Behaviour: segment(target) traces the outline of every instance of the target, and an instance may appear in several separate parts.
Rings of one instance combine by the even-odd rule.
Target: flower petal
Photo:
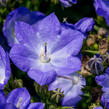
[[[84,33],[88,32],[92,30],[95,23],[93,19],[94,18],[90,18],[86,17],[81,19],[74,25],[75,27],[75,28]]]
[[[81,62],[79,58],[77,57],[72,56],[67,58],[65,58],[62,56],[66,54],[62,53],[61,52],[61,56],[60,54],[54,55],[54,57],[55,58],[51,59],[51,63],[54,67],[54,68],[56,71],[58,75],[63,75],[70,74],[77,71],[81,69]]]
[[[52,49],[52,53],[58,52],[56,53],[64,52],[62,53],[66,56],[77,55],[79,52],[81,48],[83,43],[83,39],[84,35],[80,32],[74,29],[68,28],[62,30],[61,34],[57,35],[57,39],[55,44]]]
[[[44,104],[40,102],[38,103],[31,103],[27,109],[44,109]]]
[[[17,40],[21,43],[24,44],[24,43],[27,44],[27,45],[32,47],[33,48],[37,47],[37,43],[38,43],[36,34],[36,30],[35,32],[31,25],[30,25],[26,23],[22,22],[18,21],[20,22],[16,22],[15,27],[15,31]]]
[[[22,109],[28,108],[26,107],[29,105],[30,101],[30,96],[28,90],[25,88],[17,88],[15,89],[8,94],[7,98],[6,102],[7,100],[7,104],[8,103],[14,104],[17,108]]]
[[[3,31],[4,34],[7,39],[9,46],[11,46],[11,48],[14,44],[18,43],[18,39],[17,41],[15,33],[14,31],[15,23],[17,21],[23,21],[27,23],[32,25],[33,24],[40,20],[41,19],[45,17],[45,15],[39,12],[30,12],[29,9],[24,7],[19,7],[21,8],[18,8],[9,13],[9,14],[6,19],[4,24]]]
[[[42,20],[41,20],[37,26],[39,27],[37,27],[37,31],[38,31],[40,35],[40,39],[44,41],[45,42],[46,42],[51,39],[54,40],[56,35],[60,32],[60,21],[59,23],[58,19],[54,13],[53,13],[49,15]]]
[[[46,72],[43,72],[39,70],[35,69],[30,69],[28,73],[29,77],[36,81],[37,83],[41,85],[45,85],[50,83],[55,80],[56,74],[54,70]]]
[[[5,104],[0,104],[0,109],[17,109],[13,104],[7,103]]]
[[[6,54],[4,50],[0,45],[0,89],[4,89],[4,87],[7,83],[10,77],[11,71],[10,67],[10,63],[9,58],[7,52]]]
[[[105,19],[108,25],[109,25],[109,19],[108,21],[109,17],[109,2],[105,0],[94,0],[94,5],[96,12],[99,16],[103,16]]]
[[[4,95],[3,91],[0,91],[0,102],[1,104],[6,103],[5,95]]]
[[[105,105],[106,109],[109,109],[109,92],[105,93],[104,93],[101,98],[101,102],[103,105],[104,107]]]
[[[27,46],[22,44],[23,45],[18,44],[20,45],[16,45],[11,49],[10,53],[10,57],[16,66],[20,69],[26,72],[27,71],[28,71],[30,67],[34,65],[34,61],[37,60],[37,55],[33,50],[35,49],[31,49],[31,48]]]

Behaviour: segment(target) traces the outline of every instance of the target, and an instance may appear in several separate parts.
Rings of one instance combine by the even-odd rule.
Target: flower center
[[[79,77],[75,76],[74,75],[73,80],[74,85],[78,84],[78,83],[80,79]]]
[[[50,62],[51,59],[50,58],[49,54],[47,50],[47,43],[44,43],[44,50],[40,55],[40,60],[42,63],[46,63]]]

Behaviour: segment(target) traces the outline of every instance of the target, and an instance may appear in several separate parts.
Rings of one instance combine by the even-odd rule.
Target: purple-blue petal
[[[31,103],[27,109],[44,109],[44,107],[45,107],[43,103],[39,102],[40,103]]]
[[[6,103],[5,95],[4,95],[3,91],[0,90],[0,104],[2,104]]]
[[[60,34],[57,35],[56,40],[57,38],[56,42],[53,47],[51,52],[53,53],[54,52],[62,51],[66,54],[65,55],[69,56],[68,55],[70,56],[73,55],[77,55],[79,52],[82,46],[83,42],[84,35],[80,32],[75,29],[72,28],[71,30],[71,28],[67,26],[65,28],[65,24],[64,27],[62,24],[62,29]],[[72,50],[69,50],[70,49]]]
[[[103,0],[94,0],[94,5],[96,12],[99,16],[103,16],[105,19],[107,23],[108,26],[109,24],[109,1]]]
[[[45,17],[45,15],[39,12],[30,12],[30,10],[24,7],[19,7],[21,8],[18,8],[9,13],[9,14],[6,19],[4,24],[3,31],[4,35],[7,39],[9,46],[11,46],[11,48],[14,44],[18,43],[18,40],[16,39],[16,35],[14,31],[15,29],[14,30],[15,24],[15,22],[18,21],[22,21],[27,23],[31,25],[35,24],[35,23]]]
[[[7,103],[5,104],[0,104],[0,109],[19,109],[17,108],[12,104],[8,103]]]
[[[107,74],[102,75],[96,76],[95,81],[96,79],[96,82],[104,88],[109,88],[109,75]]]
[[[4,49],[0,46],[0,73],[1,71],[0,76],[0,89],[4,89],[4,87],[7,83],[9,79],[11,74],[10,63],[9,56],[8,58],[8,53],[5,53]]]
[[[43,71],[36,69],[30,69],[28,73],[29,77],[36,81],[36,82],[42,86],[43,85],[49,84],[50,83],[55,80],[56,76],[56,72],[54,70],[48,71],[47,72],[45,71],[47,70]],[[46,69],[46,67],[44,68]]]
[[[37,47],[37,42],[38,44],[36,33],[37,29],[35,32],[31,25],[27,24],[27,23],[19,21],[20,22],[16,22],[15,25],[15,31],[17,40],[22,44],[26,44],[28,47],[28,45],[32,47]]]
[[[57,34],[58,35],[59,34],[61,27],[60,23],[57,17],[54,13],[52,13],[46,17],[39,22],[37,25],[37,22],[35,27],[34,27],[36,31],[37,29],[39,36],[42,41],[47,42],[50,40],[53,40],[51,41],[55,40]]]
[[[105,105],[106,109],[109,109],[109,92],[107,92],[103,94],[101,98],[101,102],[103,105],[104,107]]]
[[[20,69],[26,72],[28,71],[30,67],[35,66],[35,60],[37,60],[37,54],[35,54],[34,49],[32,49],[29,47],[22,44],[23,45],[18,44],[20,45],[16,45],[11,49],[10,53],[10,57],[16,66]]]
[[[77,57],[72,57],[74,56],[69,57],[65,57],[68,55],[65,56],[64,52],[59,52],[61,53],[57,53],[52,57],[54,57],[51,61],[51,63],[58,75],[65,75],[73,73],[79,70],[81,70],[81,62],[79,58]]]
[[[20,109],[24,109],[27,108],[28,104],[29,106],[30,100],[30,96],[28,90],[25,88],[17,88],[12,91],[7,95],[7,100],[6,98],[7,103],[10,103],[14,105],[18,108]]]
[[[102,109],[104,108],[100,106],[98,107],[92,108],[95,109]]]
[[[105,73],[109,74],[109,67],[107,67],[105,71]]]
[[[92,30],[94,26],[95,22],[94,22],[93,18],[90,18],[86,17],[81,19],[74,25],[75,27],[75,28],[83,33],[86,33]]]

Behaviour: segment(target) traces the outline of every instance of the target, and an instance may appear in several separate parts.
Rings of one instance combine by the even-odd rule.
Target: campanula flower
[[[62,89],[60,90],[64,92],[64,98],[62,100],[62,105],[67,106],[76,106],[76,104],[80,101],[82,97],[79,95],[83,95],[83,92],[81,90],[86,84],[85,78],[83,78],[80,74],[76,73],[73,73],[73,74],[65,76],[57,76],[56,80],[49,85],[49,90],[56,90],[57,88]]]
[[[11,71],[10,67],[10,63],[9,58],[7,52],[6,54],[4,50],[0,45],[0,89],[4,89],[4,87],[7,83],[10,77]]]
[[[105,71],[105,73],[109,74],[109,67],[107,67]]]
[[[44,107],[43,103],[39,102],[40,103],[31,103],[30,105],[30,99],[31,101],[30,96],[28,90],[25,88],[17,88],[13,90],[8,94],[6,100],[3,93],[4,92],[0,92],[0,100],[2,100],[2,99],[6,101],[2,103],[0,101],[0,107],[4,107],[6,108],[7,105],[8,109],[43,109]],[[1,108],[3,109],[5,108]]]
[[[108,66],[107,69],[106,69],[104,74],[98,76],[97,75],[95,79],[97,84],[100,84],[98,85],[102,86],[103,93],[104,92],[108,92],[109,90],[109,70],[108,72],[109,68]]]
[[[94,0],[94,5],[96,12],[99,16],[103,16],[105,19],[108,25],[109,25],[109,1],[107,0]]]
[[[93,19],[93,18],[86,17],[81,19],[74,25],[75,27],[76,28],[80,31],[85,34],[93,29],[95,22]]]
[[[9,13],[6,19],[5,20],[4,27],[3,25],[3,30],[4,36],[5,36],[10,47],[12,47],[14,44],[19,43],[17,39],[16,40],[15,27],[15,22],[18,21],[22,21],[27,23],[31,25],[32,25],[37,22],[45,16],[44,14],[36,11],[31,12],[30,10],[24,7],[19,7],[21,8],[18,8]]]
[[[16,22],[15,28],[16,36],[18,40],[20,43],[16,45],[13,46],[10,52],[10,56],[15,65],[22,70],[26,72],[28,72],[29,77],[30,77],[35,80],[38,84],[43,85],[48,84],[54,80],[56,76],[56,74],[61,75],[71,74],[72,73],[81,69],[81,63],[80,59],[76,56],[80,50],[83,42],[83,34],[78,31],[74,29],[68,28],[69,27],[66,28],[61,25],[54,13],[52,13],[39,22],[38,23],[36,27],[34,28],[28,24],[23,22]]]
[[[79,21],[74,24],[72,24],[65,22],[65,26],[66,25],[73,29],[74,28],[83,33],[85,36],[86,37],[88,32],[89,32],[93,29],[95,22],[93,19],[94,18],[85,17],[79,20]]]
[[[109,89],[108,92],[106,92],[102,95],[101,100],[102,105],[103,103],[103,107],[104,105],[106,109],[109,109]]]
[[[109,88],[109,75],[107,74],[101,74],[103,75],[96,76],[95,81],[96,79],[96,82],[104,88]]]
[[[102,109],[104,108],[100,106],[98,107],[92,108],[95,109]]]
[[[90,68],[92,73],[98,74],[104,70],[103,64],[103,60],[101,58],[94,55],[94,57],[93,57],[89,60],[88,65]]]
[[[67,7],[71,7],[73,5],[71,4],[76,4],[77,2],[77,0],[60,0],[60,1],[63,6],[67,8]]]
[[[105,73],[101,75],[97,76],[96,77],[95,79],[98,84],[102,86],[102,89],[104,93],[103,94],[101,98],[101,103],[104,104],[102,105],[106,107],[106,109],[109,109],[109,73],[107,72],[108,68],[105,70]]]

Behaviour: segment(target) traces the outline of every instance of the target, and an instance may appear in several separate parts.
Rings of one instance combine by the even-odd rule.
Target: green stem
[[[89,50],[84,50],[84,52],[86,52],[94,54],[99,54],[99,51],[95,51]]]

